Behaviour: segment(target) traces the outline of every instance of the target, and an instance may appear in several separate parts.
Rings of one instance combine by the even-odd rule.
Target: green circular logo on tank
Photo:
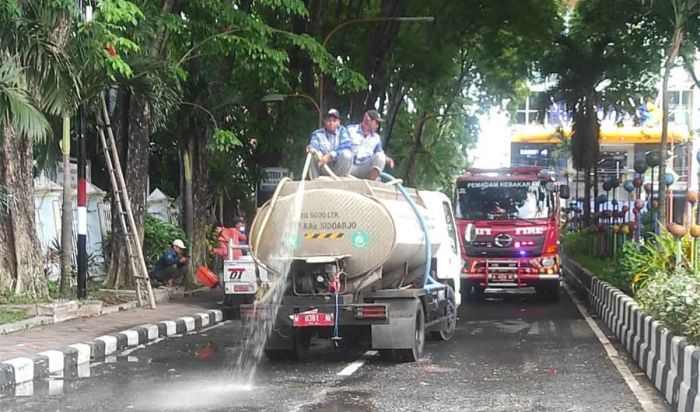
[[[286,234],[283,238],[283,243],[286,248],[291,250],[295,250],[299,248],[301,244],[302,238],[301,234]]]
[[[357,248],[364,248],[368,246],[370,239],[369,233],[359,230],[352,233],[350,237],[350,241],[352,245]]]

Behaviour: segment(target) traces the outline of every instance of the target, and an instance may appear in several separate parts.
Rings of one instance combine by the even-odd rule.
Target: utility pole
[[[87,201],[86,158],[85,135],[85,109],[83,104],[79,105],[78,124],[78,136],[77,149],[78,165],[77,175],[78,179],[77,192],[77,208],[78,212],[77,221],[78,225],[77,229],[77,264],[78,268],[77,287],[77,297],[85,300],[87,287],[87,254],[86,249],[87,227]]]
[[[87,194],[86,165],[85,128],[85,108],[82,101],[79,106],[78,112],[77,153],[78,162],[77,167],[77,175],[78,179],[77,190],[77,267],[78,271],[77,280],[77,297],[80,299],[85,299],[87,294],[87,253],[86,249],[87,231]],[[83,15],[84,19],[88,22],[92,20],[92,6],[87,4],[84,10],[82,0],[79,5]]]

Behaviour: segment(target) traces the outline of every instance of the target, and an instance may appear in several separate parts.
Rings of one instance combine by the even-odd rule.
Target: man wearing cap
[[[172,243],[172,247],[167,250],[160,258],[157,262],[153,270],[150,274],[152,281],[156,281],[164,284],[167,286],[172,286],[174,280],[184,277],[188,270],[189,258],[185,257],[183,252],[186,248],[184,242],[179,239],[175,239]]]
[[[375,181],[386,165],[392,168],[394,167],[394,160],[386,156],[383,150],[380,136],[377,132],[380,124],[383,120],[377,110],[368,110],[364,115],[361,123],[348,126],[347,129],[350,135],[354,157],[353,166],[351,167],[350,174],[356,177]]]
[[[340,114],[338,110],[334,109],[330,109],[326,115],[324,122],[324,127],[313,132],[307,150],[309,152],[315,151],[319,157],[318,162],[312,162],[311,172],[315,178],[324,172],[324,165],[328,165],[332,172],[339,176],[348,176],[352,163],[353,157],[352,148],[352,144],[346,128],[340,124]]]

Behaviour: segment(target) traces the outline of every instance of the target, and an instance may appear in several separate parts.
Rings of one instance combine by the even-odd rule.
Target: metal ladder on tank
[[[97,116],[97,128],[98,134],[105,158],[119,218],[126,242],[127,251],[132,273],[134,276],[138,306],[144,307],[146,302],[151,309],[155,309],[156,305],[150,281],[148,272],[133,215],[129,197],[121,166],[108,111],[104,96],[100,96],[100,112]],[[113,251],[115,246],[113,241]],[[104,135],[107,130],[107,136]]]

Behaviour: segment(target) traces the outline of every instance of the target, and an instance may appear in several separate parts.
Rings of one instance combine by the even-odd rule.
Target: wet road
[[[315,340],[308,358],[295,362],[272,362],[262,359],[255,380],[252,385],[231,373],[238,355],[240,324],[235,320],[193,335],[165,340],[92,365],[81,372],[82,377],[49,380],[23,386],[2,394],[0,405],[2,411],[178,410],[299,411],[406,411],[418,410],[471,411],[642,411],[639,402],[570,298],[563,292],[559,303],[541,302],[531,295],[513,294],[488,294],[486,301],[463,304],[455,337],[449,342],[427,341],[425,358],[421,362],[398,364],[384,362],[363,347],[336,351],[325,341]],[[656,410],[666,410],[664,403],[642,376],[632,376],[652,396]],[[349,365],[358,360],[366,362],[352,373]]]

